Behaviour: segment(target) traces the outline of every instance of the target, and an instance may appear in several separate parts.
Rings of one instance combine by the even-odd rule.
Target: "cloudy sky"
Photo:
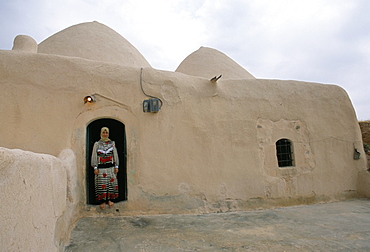
[[[355,108],[359,120],[370,120],[370,1],[366,0],[62,0],[0,0],[0,49],[11,50],[15,36],[21,34],[32,36],[38,43],[57,32],[70,26],[84,22],[97,21],[106,25],[118,32],[138,49],[155,69],[174,71],[184,58],[201,46],[212,47],[224,53],[241,65],[257,78],[272,79],[290,79],[339,85],[347,91]]]

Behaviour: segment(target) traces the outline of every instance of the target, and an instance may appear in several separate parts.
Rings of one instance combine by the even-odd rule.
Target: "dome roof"
[[[233,60],[229,57],[223,53],[217,50],[211,48],[203,47],[199,47],[201,48],[191,54],[183,60],[176,70],[176,72],[179,72],[190,75],[208,78],[211,79],[212,77],[222,75],[222,79],[255,79],[255,77]]]
[[[51,36],[39,44],[38,49],[38,53],[53,54],[73,57],[77,57],[99,61],[113,63],[127,66],[138,67],[150,67],[150,65],[142,55],[135,47],[119,34],[110,28],[95,21],[93,22],[83,23],[69,27]]]
[[[12,50],[19,51],[34,53],[37,53],[37,49],[38,47],[37,43],[32,37],[25,35],[17,35],[14,40]]]

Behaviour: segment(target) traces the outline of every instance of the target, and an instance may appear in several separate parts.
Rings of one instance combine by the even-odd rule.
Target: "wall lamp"
[[[223,76],[221,75],[217,76],[219,77],[216,76],[209,80],[213,83],[216,83],[218,79],[219,79]]]
[[[84,101],[85,105],[87,103],[91,104],[96,102],[96,97],[98,96],[105,99],[113,102],[123,107],[128,110],[131,110],[131,108],[124,104],[114,99],[98,93],[93,93],[95,94],[89,95],[84,97]]]
[[[93,96],[95,95],[89,95],[84,97],[84,101],[85,105],[87,103],[95,103],[96,101],[95,97]]]

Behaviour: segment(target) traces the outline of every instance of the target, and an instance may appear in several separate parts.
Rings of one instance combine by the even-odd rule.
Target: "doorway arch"
[[[92,122],[87,126],[86,145],[86,190],[87,204],[99,204],[95,199],[94,176],[93,168],[91,166],[91,159],[92,151],[94,143],[100,139],[100,131],[102,127],[109,127],[109,138],[115,141],[119,159],[119,171],[117,175],[118,179],[119,191],[119,196],[114,202],[122,201],[127,200],[127,155],[125,126],[124,124],[114,119],[108,118],[101,118],[103,119],[98,119]]]

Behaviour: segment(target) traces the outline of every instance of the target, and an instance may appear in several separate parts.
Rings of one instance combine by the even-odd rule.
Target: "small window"
[[[281,139],[276,142],[276,150],[278,162],[279,167],[283,167],[294,166],[294,161],[292,149],[292,144],[290,140],[288,139]]]

